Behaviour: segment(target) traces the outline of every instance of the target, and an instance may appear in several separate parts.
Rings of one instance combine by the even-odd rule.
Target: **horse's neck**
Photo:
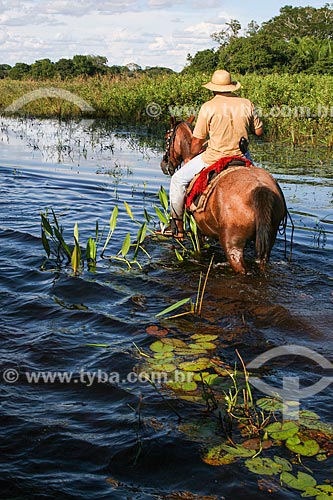
[[[181,141],[180,139],[181,155],[183,159],[184,160],[185,160],[190,156],[192,136],[193,136],[192,131],[188,123],[184,121],[183,130],[183,135]]]

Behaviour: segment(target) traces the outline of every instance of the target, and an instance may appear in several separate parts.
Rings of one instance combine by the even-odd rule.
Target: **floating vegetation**
[[[275,398],[265,397],[255,400],[248,384],[249,375],[239,354],[242,370],[234,369],[219,356],[220,341],[219,336],[199,333],[181,339],[165,336],[151,343],[148,351],[138,351],[140,361],[140,371],[144,370],[148,379],[156,389],[174,397],[202,407],[207,412],[199,411],[200,416],[188,421],[180,421],[178,428],[190,439],[202,444],[202,461],[213,466],[224,466],[240,461],[248,471],[259,476],[258,483],[259,487],[268,491],[288,488],[299,492],[302,497],[313,497],[317,500],[326,500],[333,497],[333,484],[328,479],[327,484],[319,484],[311,470],[311,465],[329,459],[333,454],[333,424],[322,422],[318,414],[308,410],[300,410],[298,420],[282,420],[284,404],[287,404],[291,415],[294,402],[283,402]],[[262,478],[272,476],[271,483]]]

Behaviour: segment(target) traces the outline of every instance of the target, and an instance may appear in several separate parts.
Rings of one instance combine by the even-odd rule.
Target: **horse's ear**
[[[174,128],[176,126],[177,120],[175,116],[171,116],[170,119],[170,128]]]
[[[191,115],[186,121],[190,124],[192,124],[195,119],[195,115]]]

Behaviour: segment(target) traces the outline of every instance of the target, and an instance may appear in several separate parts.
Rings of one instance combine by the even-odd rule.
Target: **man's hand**
[[[185,164],[196,156],[201,152],[203,144],[204,144],[205,140],[206,139],[199,139],[195,137],[193,137],[191,142],[191,146],[190,155],[184,162]]]

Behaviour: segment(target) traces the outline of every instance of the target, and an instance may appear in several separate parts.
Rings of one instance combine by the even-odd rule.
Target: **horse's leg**
[[[245,246],[246,240],[240,239],[239,236],[229,229],[223,229],[219,235],[219,240],[222,247],[223,248],[228,261],[235,272],[242,274],[246,274],[247,270],[245,265],[243,252]]]

